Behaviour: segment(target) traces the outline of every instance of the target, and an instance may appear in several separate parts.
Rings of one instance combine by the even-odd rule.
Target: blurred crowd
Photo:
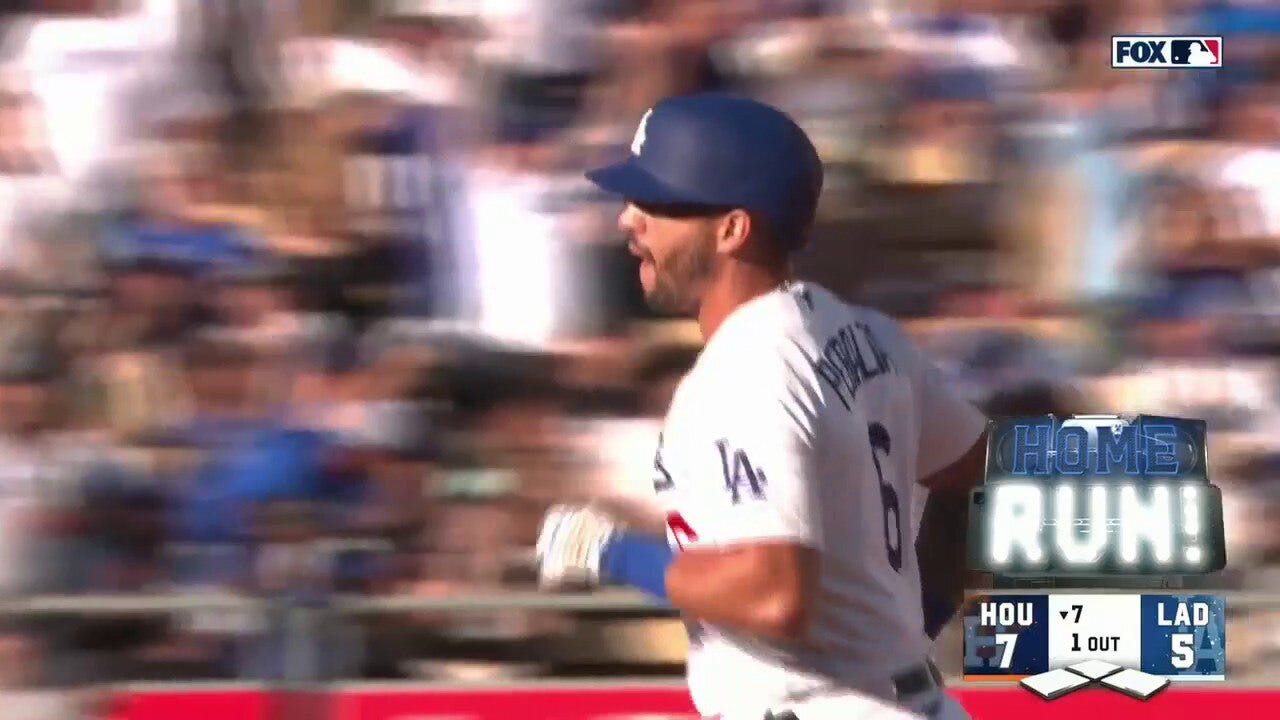
[[[0,10],[0,595],[239,592],[307,607],[339,593],[432,597],[530,587],[529,551],[542,510],[555,499],[594,498],[643,515],[650,490],[654,434],[673,388],[698,352],[696,327],[648,312],[616,222],[618,202],[596,195],[581,170],[626,152],[642,112],[663,95],[713,89],[752,94],[789,111],[814,137],[828,170],[818,229],[799,263],[801,274],[901,318],[975,400],[994,413],[1147,411],[1208,418],[1213,479],[1226,497],[1229,568],[1211,587],[1280,591],[1280,434],[1280,273],[1280,2],[1250,0],[8,0]],[[564,656],[563,663],[679,664],[678,624],[504,612],[455,617],[422,614],[327,625],[315,653],[334,675],[400,677],[439,673],[441,657],[505,662]],[[265,619],[196,612],[155,618],[4,620],[4,658],[51,652],[67,682],[185,677],[260,678],[282,674],[287,644]],[[1221,70],[1111,70],[1112,33],[1223,34]],[[1280,659],[1280,617],[1254,612],[1232,636],[1234,677]]]

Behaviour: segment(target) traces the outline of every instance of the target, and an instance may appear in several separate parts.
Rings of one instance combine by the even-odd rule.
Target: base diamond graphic
[[[1114,689],[1141,700],[1146,700],[1168,686],[1171,681],[1167,678],[1156,676],[1130,669],[1126,669],[1100,680],[1102,685]]]
[[[1090,660],[1077,663],[1067,667],[1068,670],[1092,680],[1099,680],[1120,671],[1124,669],[1122,666],[1103,661],[1095,660]]]
[[[1051,700],[1090,684],[1092,680],[1065,669],[1059,669],[1022,679],[1020,684],[1046,700]]]
[[[1045,700],[1051,700],[1087,686],[1099,686],[1111,689],[1141,700],[1147,700],[1170,684],[1170,679],[1096,660],[1091,660],[1021,679],[1020,684]]]

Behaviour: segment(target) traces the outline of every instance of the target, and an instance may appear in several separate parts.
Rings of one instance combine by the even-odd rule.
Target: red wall
[[[390,689],[352,687],[327,693],[271,693],[254,690],[175,690],[122,693],[112,720],[273,720],[304,717],[328,720],[480,720],[518,719],[577,720],[622,720],[631,716],[695,718],[686,691],[678,686],[629,686],[623,684],[539,687],[535,685],[500,688],[448,688],[400,686]],[[991,688],[965,688],[952,691],[976,720],[1082,718],[1101,720],[1112,718],[1165,720],[1223,718],[1237,716],[1276,717],[1280,702],[1280,689],[1239,689],[1179,686],[1166,690],[1145,703],[1104,689],[1083,690],[1047,703],[1018,686],[1005,685]],[[332,714],[322,712],[327,704]]]

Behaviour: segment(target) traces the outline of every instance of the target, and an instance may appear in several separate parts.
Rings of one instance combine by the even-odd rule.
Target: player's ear
[[[753,229],[753,220],[747,211],[740,209],[734,209],[725,214],[719,222],[717,237],[717,251],[726,254],[731,254],[739,251],[745,244]]]

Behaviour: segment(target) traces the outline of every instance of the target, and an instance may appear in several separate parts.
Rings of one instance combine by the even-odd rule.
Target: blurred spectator
[[[74,188],[70,199],[83,207],[97,209],[113,207],[122,200],[119,193],[134,147],[156,120],[150,113],[157,109],[158,76],[178,68],[173,56],[177,38],[162,3],[130,3],[115,1],[65,3],[60,12],[31,14],[10,31],[9,52],[40,108],[39,116],[60,176]]]
[[[596,68],[598,38],[592,26],[594,2],[590,0],[529,0],[521,2],[488,3],[479,17],[488,33],[477,49],[480,56],[498,75],[497,99],[501,123],[514,137],[525,137],[548,126],[562,126],[576,113],[586,87]]]
[[[811,137],[823,158],[833,171],[829,176],[835,193],[841,193],[842,170],[851,170],[865,175],[889,115],[891,93],[886,82],[893,71],[886,54],[878,50],[875,40],[867,33],[836,26],[821,36],[811,58],[795,72],[780,72],[758,80],[760,94],[793,116]],[[833,207],[825,214],[851,210],[846,207]]]
[[[977,72],[966,70],[924,71],[905,78],[904,103],[899,121],[902,133],[883,166],[883,171],[889,180],[923,185],[942,184],[981,183],[993,181],[994,139],[989,132],[992,127],[990,112],[991,91],[986,77]]]
[[[1134,309],[1134,354],[1123,364],[1122,375],[1128,377],[1129,386],[1116,400],[1125,406],[1146,411],[1176,412],[1206,418],[1215,430],[1228,431],[1244,427],[1275,405],[1274,372],[1269,362],[1238,355],[1229,344],[1230,319],[1251,307],[1255,301],[1249,278],[1254,268],[1248,255],[1240,252],[1240,246],[1221,237],[1220,208],[1207,201],[1214,195],[1183,186],[1163,195],[1145,243],[1144,287],[1148,289]]]
[[[284,262],[270,259],[263,259],[251,263],[226,269],[215,276],[210,288],[217,295],[216,316],[222,329],[232,338],[258,349],[269,366],[275,359],[278,373],[294,369],[283,365],[305,336],[309,324],[306,317],[299,311],[295,288],[296,278]]]
[[[82,711],[86,709],[73,692],[63,688],[42,686],[42,672],[46,665],[44,649],[40,640],[18,628],[7,626],[0,633],[0,665],[3,669],[0,679],[0,699],[10,716],[40,720],[71,720],[85,716]]]
[[[160,258],[184,266],[197,275],[211,272],[221,267],[244,262],[256,250],[249,238],[238,228],[204,221],[199,216],[201,206],[226,197],[225,174],[208,152],[190,148],[180,152],[164,146],[151,157],[143,181],[139,217],[127,222],[106,237],[104,251],[108,256],[118,258]]]
[[[355,436],[363,426],[365,405],[369,398],[363,394],[365,376],[359,341],[345,322],[331,318],[318,321],[300,340],[293,350],[295,359],[288,367],[289,377],[284,380],[289,384],[283,407],[286,425],[322,432],[338,438]]]
[[[644,350],[636,360],[631,379],[636,400],[631,408],[623,407],[611,414],[588,419],[586,428],[594,454],[598,457],[596,476],[587,490],[592,499],[609,504],[637,523],[664,523],[665,514],[653,492],[655,479],[660,477],[661,469],[655,467],[657,447],[665,414],[678,384],[692,367],[697,355],[697,347],[676,342],[659,342]]]
[[[1185,26],[1195,32],[1224,35],[1224,41],[1231,45],[1232,61],[1217,72],[1195,77],[1194,82],[1203,90],[1199,100],[1211,105],[1230,101],[1225,96],[1235,88],[1244,87],[1265,79],[1269,70],[1273,68],[1277,55],[1275,38],[1280,32],[1280,9],[1266,0],[1208,0],[1191,4],[1186,13]]]
[[[466,264],[465,248],[458,247],[459,204],[449,190],[463,179],[468,149],[477,136],[474,122],[481,116],[476,101],[476,71],[466,52],[467,42],[476,36],[479,19],[463,14],[423,10],[414,12],[406,8],[382,14],[375,31],[387,37],[383,52],[403,65],[412,91],[398,93],[384,116],[366,126],[353,144],[347,164],[347,190],[353,213],[353,229],[380,246],[392,268],[390,280],[395,283],[392,311],[404,315],[454,317],[459,310],[457,274]]]
[[[177,428],[192,446],[201,450],[201,460],[188,477],[172,485],[170,503],[174,526],[171,531],[175,540],[188,544],[193,550],[178,568],[178,582],[191,585],[241,586],[248,581],[243,566],[248,529],[235,493],[237,477],[232,464],[239,458],[242,462],[252,434],[254,415],[250,374],[253,357],[246,348],[233,342],[205,339],[191,344],[184,362],[194,397],[194,415],[188,428]]]
[[[113,349],[125,349],[163,346],[177,342],[188,329],[197,310],[195,292],[196,283],[187,264],[170,258],[139,256],[112,263],[109,287],[112,313],[110,330],[105,334],[104,341]]]
[[[4,423],[3,444],[4,463],[3,478],[4,490],[0,529],[3,534],[4,561],[0,565],[4,578],[0,584],[4,595],[12,595],[33,589],[32,543],[38,542],[37,531],[43,495],[38,477],[41,464],[32,454],[31,439],[40,426],[41,400],[40,379],[32,368],[23,368],[12,360],[0,380],[0,404],[3,408],[0,421]]]
[[[85,517],[80,484],[85,452],[94,448],[76,447],[65,432],[68,408],[64,392],[64,362],[47,336],[38,333],[24,337],[5,348],[0,375],[0,449],[5,457],[5,504],[3,530],[6,536],[5,588],[9,594],[26,591],[69,592],[78,589],[83,581],[83,547],[77,536]]]
[[[427,422],[419,406],[407,405],[393,406],[395,413],[371,413],[365,434],[353,439],[348,454],[352,462],[346,472],[361,474],[361,485],[354,485],[355,478],[347,478],[348,487],[336,488],[339,499],[333,526],[350,545],[335,557],[336,584],[346,590],[371,591],[385,589],[397,582],[418,579],[419,542],[425,521],[430,512],[430,502],[438,483],[439,440],[429,436]],[[340,476],[335,482],[345,482]]]
[[[889,46],[911,61],[933,69],[950,68],[978,68],[989,70],[1032,69],[1042,54],[1034,50],[1035,42],[1018,23],[1019,15],[1002,16],[993,12],[1002,4],[989,2],[960,2],[950,0],[935,4],[935,13],[896,12],[887,26]]]
[[[42,112],[21,69],[10,66],[0,69],[0,194],[0,213],[0,268],[14,269],[27,273],[38,272],[39,259],[43,256],[34,236],[48,224],[51,217],[70,207],[71,197],[68,185],[59,177],[57,165],[48,145]]]
[[[93,510],[87,517],[82,538],[88,550],[84,582],[86,589],[96,592],[136,592],[160,587],[165,579],[164,544],[166,537],[164,519],[164,489],[144,474],[150,467],[137,468],[103,465],[88,473],[84,481],[84,503]]]
[[[1276,244],[1280,239],[1280,182],[1270,170],[1280,158],[1280,83],[1274,82],[1233,93],[1230,105],[1224,108],[1224,136],[1227,146],[1206,181],[1227,191],[1225,212],[1233,215],[1238,228],[1231,238],[1242,243],[1260,244],[1274,256]]]
[[[463,185],[465,216],[458,239],[473,257],[472,266],[458,269],[468,290],[463,318],[474,322],[479,331],[489,337],[529,348],[547,348],[552,342],[575,334],[576,313],[583,294],[584,282],[576,277],[572,267],[574,244],[568,235],[569,199],[583,181],[578,173],[561,166],[554,141],[558,125],[545,125],[530,133],[527,128],[507,126],[499,129],[499,135],[477,151]]]

